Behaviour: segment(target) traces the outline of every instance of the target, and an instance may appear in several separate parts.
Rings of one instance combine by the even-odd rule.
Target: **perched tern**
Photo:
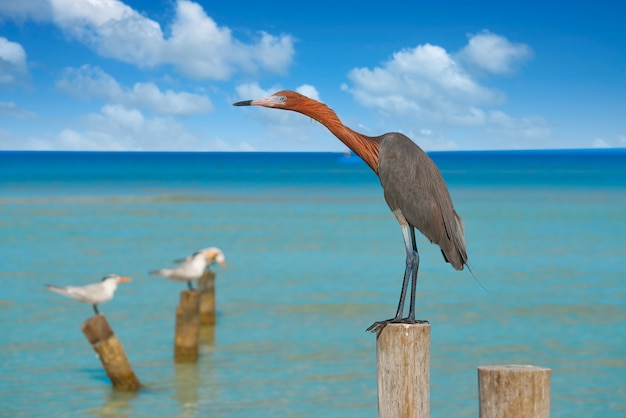
[[[100,282],[81,286],[66,286],[62,287],[48,284],[45,285],[49,290],[74,299],[83,302],[92,304],[95,313],[100,314],[97,305],[103,303],[110,301],[113,297],[119,282],[131,282],[130,278],[113,274],[109,274],[103,278]]]
[[[180,264],[174,268],[167,268],[151,271],[150,274],[163,276],[175,281],[186,281],[190,290],[193,290],[192,281],[198,280],[202,275],[207,267],[217,262],[223,266],[226,264],[223,252],[219,248],[211,247],[199,251],[183,259],[173,261]]]

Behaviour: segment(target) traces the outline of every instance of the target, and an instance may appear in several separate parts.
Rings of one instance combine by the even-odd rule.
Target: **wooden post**
[[[528,365],[499,365],[497,366],[482,366],[478,368],[479,396],[479,418],[550,418],[550,369]]]
[[[196,362],[198,358],[199,322],[199,301],[198,292],[188,290],[180,292],[180,299],[179,304],[176,309],[176,322],[174,352],[175,361],[180,362]]]
[[[87,320],[81,325],[81,329],[100,359],[105,370],[112,382],[115,389],[129,391],[136,391],[140,389],[142,385],[133,371],[124,351],[121,343],[114,333],[105,317],[101,314],[96,314]]]
[[[381,418],[411,417],[428,418],[430,413],[430,324],[395,324],[391,323],[385,326],[377,335],[377,365],[378,387],[378,413]]]
[[[215,273],[210,270],[206,270],[198,282],[198,289],[200,296],[199,308],[200,312],[200,323],[203,325],[214,325],[216,322],[216,312],[215,289]]]

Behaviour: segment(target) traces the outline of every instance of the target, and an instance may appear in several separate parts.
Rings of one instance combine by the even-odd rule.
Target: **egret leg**
[[[401,320],[403,312],[405,303],[406,293],[408,288],[409,280],[411,276],[412,266],[411,256],[407,254],[406,265],[401,292],[396,313],[394,320]]]
[[[97,305],[98,304],[93,304],[92,307],[93,305],[93,309],[96,315],[100,314],[99,313],[99,311]]]
[[[402,230],[406,253],[406,265],[400,297],[397,310],[395,317],[390,319],[373,323],[366,331],[377,332],[381,330],[389,323],[415,323],[414,315],[415,294],[417,271],[417,267],[419,262],[419,258],[416,247],[414,228],[410,225],[406,224],[402,224]],[[411,304],[408,318],[403,319],[402,316],[409,282],[412,278],[411,297]]]
[[[192,291],[194,290],[192,283],[189,279],[187,282],[189,290]]]
[[[415,323],[415,309],[416,291],[416,287],[419,265],[419,253],[417,249],[416,241],[415,236],[415,231],[412,225],[410,229],[411,235],[412,249],[414,256],[414,262],[412,274],[411,290],[409,311],[409,315],[406,319],[406,322]]]

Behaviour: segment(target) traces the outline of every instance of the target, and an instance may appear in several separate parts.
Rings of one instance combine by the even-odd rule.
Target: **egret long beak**
[[[225,267],[226,266],[226,262],[227,261],[223,260],[219,262],[222,267]]]
[[[131,278],[123,276],[120,276],[119,280],[117,281],[122,282],[131,282],[132,280]]]
[[[238,102],[233,104],[235,106],[259,106],[270,107],[283,106],[286,101],[286,96],[279,96],[273,95],[268,97],[251,100],[247,100]]]

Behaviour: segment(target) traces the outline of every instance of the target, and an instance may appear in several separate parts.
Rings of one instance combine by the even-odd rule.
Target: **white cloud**
[[[469,62],[469,58],[477,58],[482,50],[485,56],[484,67],[497,74],[508,72],[518,63],[530,56],[529,48],[508,42],[504,37],[484,32],[471,38],[462,53],[455,55],[436,45],[426,44],[402,50],[393,54],[391,59],[374,68],[355,68],[348,73],[349,83],[343,84],[342,89],[351,93],[357,103],[377,111],[387,119],[393,118],[395,129],[416,130],[431,130],[438,139],[435,147],[449,149],[455,147],[455,143],[445,140],[444,132],[452,128],[478,129],[491,137],[489,141],[494,142],[495,136],[515,137],[520,140],[530,140],[545,139],[551,135],[551,131],[543,119],[536,117],[515,118],[498,109],[505,100],[505,95],[500,91],[480,83],[464,65]],[[421,137],[430,141],[431,136]],[[489,51],[488,45],[494,49]]]
[[[205,139],[202,134],[191,132],[170,117],[146,117],[139,110],[118,105],[105,105],[100,112],[87,115],[85,121],[87,128],[81,131],[70,129],[62,131],[56,138],[55,149],[98,150],[122,150],[145,151],[165,150],[188,151],[229,151],[252,150],[251,146],[245,142],[229,144],[220,139]]]
[[[142,67],[153,67],[161,65],[171,65],[183,74],[199,79],[225,80],[237,72],[255,73],[259,71],[283,74],[291,63],[294,54],[293,39],[290,35],[272,35],[262,31],[256,39],[246,43],[235,38],[229,28],[220,26],[206,14],[200,5],[188,0],[178,0],[173,20],[169,31],[170,35],[166,38],[160,25],[118,0],[51,0],[51,20],[68,34],[91,47],[103,56],[116,59]]]
[[[189,0],[176,0],[175,13],[166,37],[159,23],[148,18],[119,0],[20,0],[0,2],[0,19],[7,18],[18,20],[30,19],[44,21],[50,21],[59,27],[67,34],[92,48],[103,56],[116,59],[142,67],[153,67],[161,65],[171,65],[183,74],[199,79],[226,80],[237,72],[255,73],[262,71],[283,75],[292,62],[294,52],[294,38],[288,34],[274,35],[260,31],[255,38],[247,42],[235,38],[228,27],[220,26],[204,12],[202,6]]]
[[[136,83],[131,91],[125,94],[128,99],[128,103],[140,106],[144,106],[150,108],[158,113],[178,115],[186,115],[210,112],[213,107],[208,97],[200,95],[184,92],[176,93],[170,90],[161,92],[157,86],[151,83]]]
[[[486,131],[497,134],[497,136],[511,138],[520,137],[529,141],[545,139],[551,136],[552,132],[547,123],[542,117],[524,117],[516,119],[509,116],[503,112],[496,110],[486,112],[485,125]]]
[[[62,24],[68,28],[76,30],[80,30],[79,23],[81,22],[86,25],[92,25],[96,27],[100,27],[108,23],[115,22],[119,22],[128,19],[137,19],[137,21],[149,24],[149,19],[145,18],[121,1],[115,0],[50,0],[52,7],[53,17],[55,21]]]
[[[162,91],[153,83],[137,83],[131,88],[124,88],[114,78],[97,67],[86,65],[79,68],[68,68],[64,69],[62,77],[57,83],[57,87],[67,93],[82,97],[96,97],[101,98],[112,104],[117,104],[148,109],[158,114],[177,115],[189,115],[210,112],[213,108],[211,100],[207,96],[183,92],[174,92],[170,90]]]
[[[142,67],[150,67],[159,63],[162,38],[162,32],[159,24],[143,16],[128,6],[116,0],[100,0],[94,1],[72,0],[51,0],[52,8],[52,21],[67,33],[96,50],[100,55],[132,63]]]
[[[601,138],[595,138],[592,142],[592,144],[591,144],[593,148],[610,148],[610,146],[608,142]]]
[[[405,132],[412,140],[420,145],[423,149],[437,151],[443,151],[458,150],[459,148],[457,143],[448,139],[440,133],[427,129],[421,129],[415,132],[411,131]]]
[[[0,128],[0,149],[5,150],[51,150],[51,143],[46,139],[19,137],[8,131],[6,131]]]
[[[311,85],[305,84],[304,84],[299,87],[295,90],[299,93],[312,99],[319,101],[321,101],[319,94],[319,93],[315,87]]]
[[[190,131],[170,117],[148,117],[138,110],[120,105],[104,105],[99,112],[82,117],[82,127],[71,126],[55,134],[49,134],[19,138],[0,128],[0,149],[11,150],[41,150],[134,151],[253,151],[254,147],[245,141],[229,143],[220,138],[206,138],[203,134]]]
[[[245,100],[261,98],[269,96],[274,93],[282,89],[279,87],[273,87],[267,90],[261,88],[258,83],[249,83],[237,85],[235,89],[239,100]]]
[[[74,68],[68,67],[63,70],[61,77],[56,84],[59,89],[66,93],[81,97],[88,98],[92,97],[109,98],[109,99],[124,96],[124,90],[120,84],[111,76],[99,68],[88,65],[84,65],[79,68]]]
[[[533,53],[529,46],[521,43],[512,43],[504,37],[491,33],[487,30],[471,36],[468,43],[459,54],[460,59],[474,66],[495,74],[504,74],[512,72],[518,65],[532,58]]]
[[[27,74],[26,54],[23,48],[20,44],[10,41],[4,37],[0,37],[0,84],[5,84],[12,83]]]
[[[502,94],[498,91],[481,86],[441,47],[425,44],[412,49],[406,49],[394,54],[392,59],[373,69],[365,68],[355,68],[347,75],[355,87],[342,86],[344,90],[348,90],[360,104],[380,111],[384,113],[439,122],[473,125],[483,123],[484,115],[477,105],[499,103],[502,99]]]
[[[608,148],[617,147],[619,148],[626,147],[626,135],[618,135],[615,141],[610,140],[606,140],[603,138],[598,137],[594,139],[591,143],[591,148]]]
[[[13,102],[0,102],[0,116],[3,115],[13,117],[19,119],[31,119],[35,118],[35,113],[31,112],[20,107]]]
[[[259,67],[278,74],[284,74],[291,63],[295,51],[293,46],[294,40],[290,35],[275,36],[262,31],[260,33],[261,36],[257,43],[246,48],[250,50],[250,54]]]
[[[62,144],[68,146],[75,144],[79,145],[76,149],[148,150],[172,149],[183,150],[194,150],[203,148],[200,143],[200,138],[195,134],[189,132],[173,119],[165,117],[156,117],[150,118],[143,115],[139,110],[119,105],[104,105],[100,113],[89,114],[85,119],[88,129],[80,133],[75,131],[67,132],[61,136]]]

